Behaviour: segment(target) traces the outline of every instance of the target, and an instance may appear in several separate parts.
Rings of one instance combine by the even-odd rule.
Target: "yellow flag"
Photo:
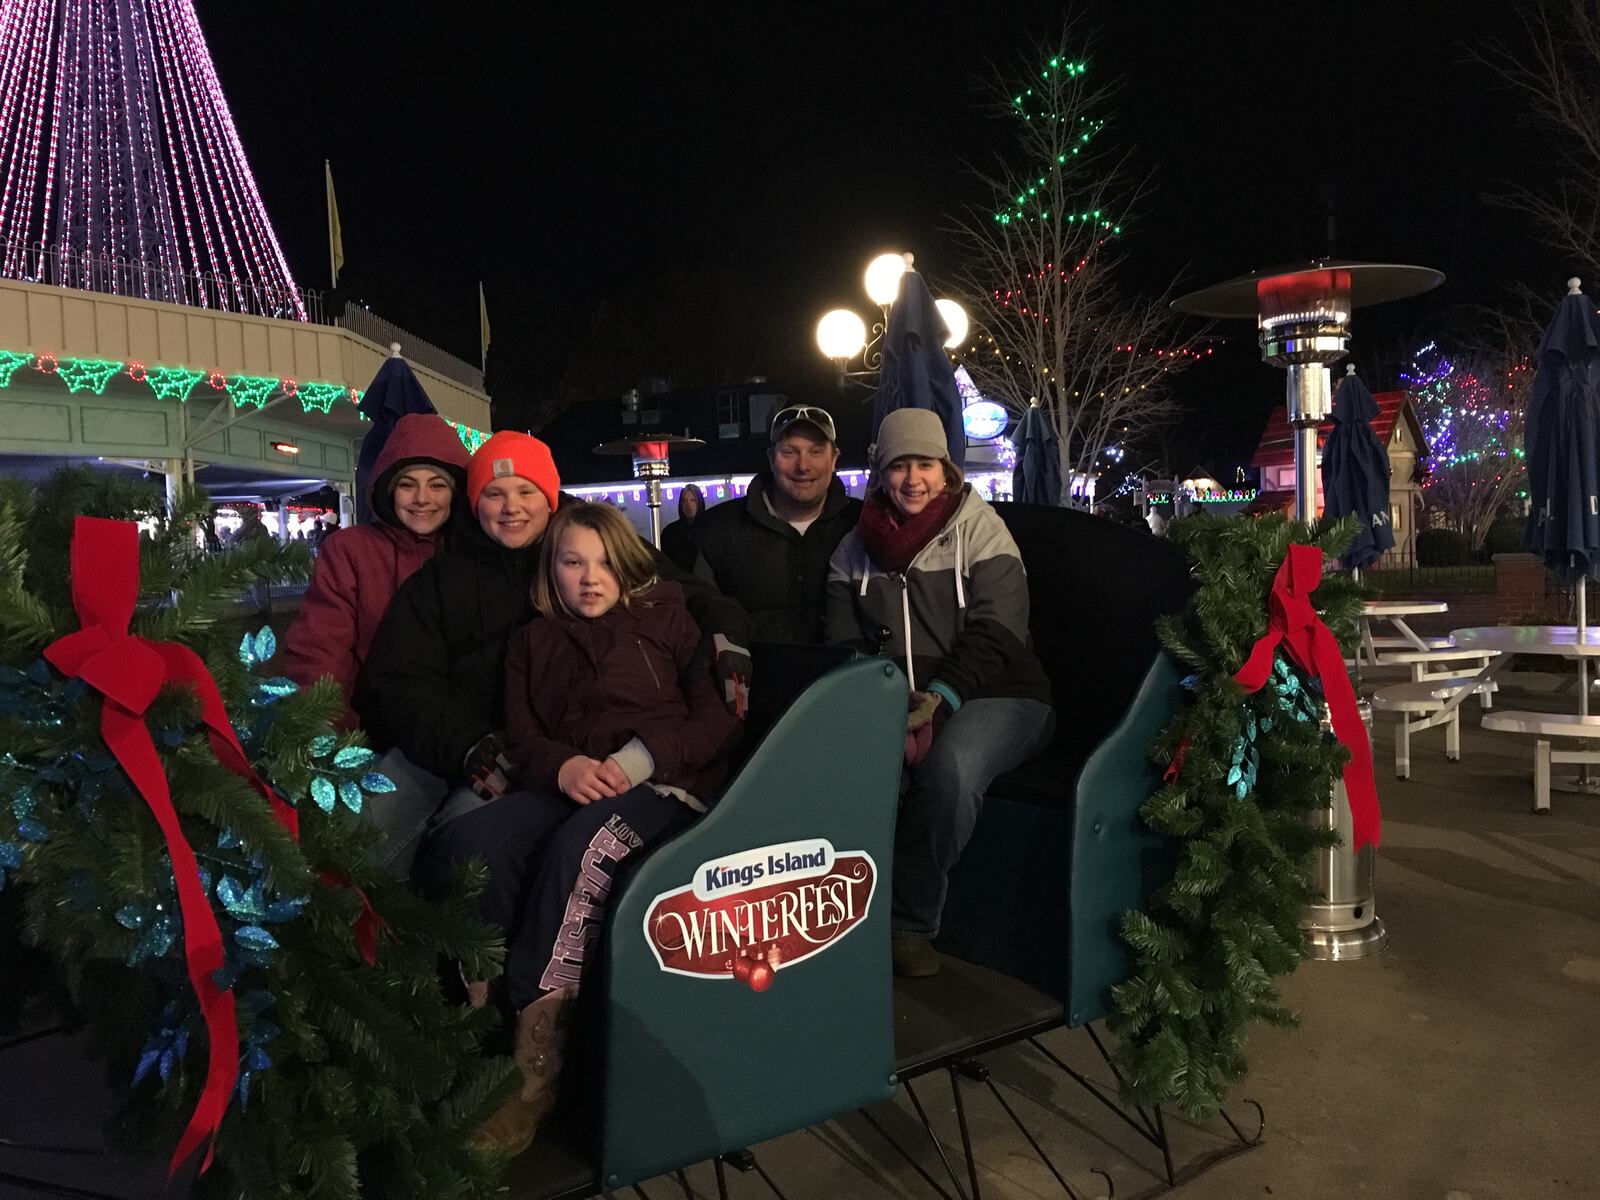
[[[480,280],[479,290],[480,308],[480,324],[481,362],[482,368],[486,371],[487,356],[491,340],[491,332],[483,286]]]
[[[325,159],[325,170],[328,212],[330,259],[332,285],[337,288],[339,271],[344,266],[345,257],[342,239],[342,229],[338,212],[330,163]]]

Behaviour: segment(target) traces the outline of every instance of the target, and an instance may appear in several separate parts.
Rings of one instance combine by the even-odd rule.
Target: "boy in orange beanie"
[[[550,517],[559,505],[560,479],[549,449],[543,442],[527,434],[514,431],[500,431],[483,443],[472,457],[467,474],[467,499],[484,532],[493,540],[511,551],[528,547],[542,536]]]

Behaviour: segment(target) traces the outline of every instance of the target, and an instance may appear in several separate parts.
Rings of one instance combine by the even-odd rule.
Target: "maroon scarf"
[[[962,493],[947,491],[934,498],[921,512],[912,517],[904,515],[880,489],[869,494],[860,516],[857,529],[868,555],[874,565],[886,571],[904,573],[918,553],[940,532],[959,506]]]

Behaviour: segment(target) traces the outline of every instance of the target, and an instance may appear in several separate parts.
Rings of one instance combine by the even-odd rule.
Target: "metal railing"
[[[0,276],[31,283],[278,319],[325,323],[322,292],[295,286],[274,286],[252,280],[176,270],[141,260],[125,260],[59,245],[0,240]]]
[[[1420,562],[1414,549],[1397,549],[1388,552],[1374,565],[1364,572],[1364,580],[1383,595],[1396,595],[1414,592],[1490,592],[1495,589],[1493,562],[1479,561],[1441,565]]]
[[[382,346],[397,342],[401,345],[403,355],[410,361],[425,366],[450,379],[479,392],[484,391],[484,376],[481,369],[421,338],[407,330],[377,315],[365,307],[349,303],[335,320],[339,326]]]

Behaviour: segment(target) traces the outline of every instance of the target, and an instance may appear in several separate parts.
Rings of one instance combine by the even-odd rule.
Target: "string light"
[[[343,384],[315,382],[297,385],[297,393],[304,412],[315,411],[326,414],[330,412],[334,403],[349,396],[349,389]]]
[[[89,390],[100,396],[111,379],[122,373],[134,382],[148,386],[158,399],[186,403],[202,379],[216,391],[228,391],[236,408],[248,405],[261,409],[275,393],[300,399],[302,411],[329,414],[337,401],[346,400],[357,407],[357,419],[368,420],[358,409],[364,392],[339,383],[325,382],[297,383],[294,379],[240,375],[174,366],[146,367],[142,364],[103,359],[58,358],[54,355],[0,349],[0,388],[10,387],[20,369],[31,364],[41,375],[56,375],[74,392]],[[487,439],[488,433],[454,421],[449,421],[466,447],[473,451]]]
[[[277,377],[262,377],[237,374],[228,377],[227,389],[235,408],[253,406],[259,410],[263,408],[271,395],[279,390],[280,382]]]
[[[205,372],[181,367],[158,367],[146,370],[145,381],[158,398],[171,401],[186,402],[198,382],[205,377]]]
[[[101,395],[112,377],[123,369],[124,365],[122,361],[72,358],[59,359],[57,373],[71,393],[75,394],[86,390],[91,391],[97,396]]]
[[[185,276],[205,276],[216,283],[198,303],[306,321],[307,315],[261,198],[190,0],[28,0],[6,6],[0,26],[0,145],[7,146],[0,189],[0,240],[6,247],[0,273],[16,279],[29,276],[29,246],[56,249],[65,272],[104,262],[129,263],[132,270],[96,273],[83,281],[98,290],[169,302],[189,302]]]

